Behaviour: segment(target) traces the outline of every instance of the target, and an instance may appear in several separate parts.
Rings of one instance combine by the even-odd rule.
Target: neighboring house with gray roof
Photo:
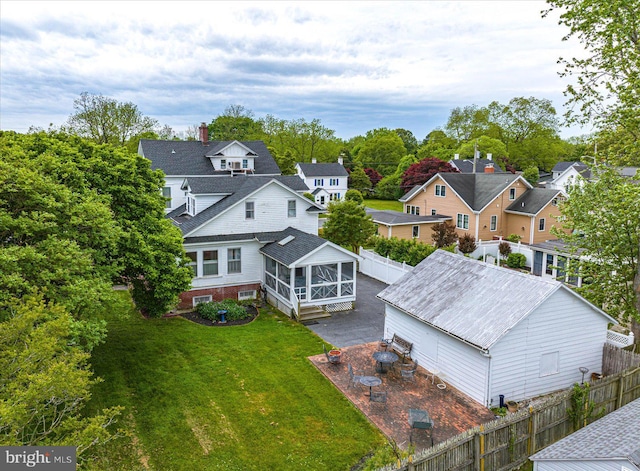
[[[553,217],[560,215],[557,205],[558,193],[542,189],[534,189],[522,176],[509,173],[438,173],[422,185],[415,187],[399,200],[404,204],[404,213],[419,215],[444,215],[452,218],[459,237],[468,234],[479,240],[490,240],[515,234],[521,236],[522,242],[531,244],[551,238],[550,229],[554,221]],[[525,204],[526,212],[517,211],[513,204],[518,200]],[[537,208],[536,213],[531,213],[532,208]]]
[[[545,183],[545,188],[560,190],[567,192],[574,185],[582,185],[591,178],[591,172],[588,166],[581,162],[558,162],[552,170],[552,179]]]
[[[530,460],[534,462],[533,471],[640,471],[640,399],[636,399],[628,404],[558,441],[531,456]]]
[[[266,290],[271,303],[288,315],[295,311],[303,320],[305,315],[315,317],[326,316],[329,311],[349,309],[356,299],[355,272],[357,256],[346,250],[318,237],[318,214],[327,210],[302,196],[310,189],[299,176],[282,176],[275,161],[262,141],[209,141],[207,126],[202,122],[199,141],[168,141],[140,140],[139,154],[151,160],[151,168],[164,171],[166,184],[163,193],[167,198],[167,216],[182,233],[184,246],[194,274],[191,290],[181,294],[179,308],[189,309],[201,302],[231,298],[255,298],[260,289]],[[277,248],[286,253],[284,258]]]
[[[428,370],[485,406],[498,406],[501,394],[508,400],[518,401],[569,387],[582,378],[578,367],[587,367],[592,372],[602,371],[602,350],[607,337],[607,325],[615,320],[559,282],[484,263],[464,256],[437,250],[404,276],[377,295],[385,304],[384,338],[391,338],[395,333],[413,343],[411,357]]]
[[[293,311],[303,319],[305,315],[326,316],[328,311],[350,308],[355,300],[355,263],[358,256],[317,236],[318,216],[325,209],[302,196],[308,189],[298,176],[256,176],[238,175],[213,178],[185,177],[180,189],[186,193],[186,203],[170,212],[167,216],[183,233],[185,251],[190,259],[194,277],[191,290],[182,294],[180,308],[190,308],[197,303],[228,298],[253,298],[263,286],[273,304],[288,315]]]
[[[486,159],[479,158],[475,159],[459,159],[459,154],[455,154],[454,159],[448,162],[461,173],[506,173],[503,169],[492,160],[492,154],[488,154]]]
[[[436,215],[424,215],[408,214],[390,210],[378,210],[366,209],[367,214],[371,216],[373,221],[377,226],[377,235],[387,238],[395,237],[401,239],[414,239],[422,243],[433,244],[432,236],[433,232],[432,229],[433,225],[439,223],[452,220],[451,216]]]
[[[533,255],[533,259],[532,274],[561,281],[577,287],[582,287],[582,278],[580,275],[576,276],[569,276],[567,273],[569,264],[576,263],[584,251],[583,249],[574,249],[561,239],[551,239],[546,241],[530,245]]]
[[[209,141],[207,127],[204,122],[200,127],[200,140],[194,141],[154,140],[142,139],[139,144],[138,153],[151,161],[152,170],[161,170],[165,175],[165,186],[162,193],[167,199],[166,211],[168,212],[186,203],[185,196],[180,187],[186,177],[216,178],[237,175],[254,176],[252,175],[272,176],[281,175],[280,169],[265,145],[263,141]]]
[[[339,158],[337,163],[317,163],[315,158],[311,163],[296,163],[296,170],[298,176],[302,178],[314,196],[317,203],[323,206],[327,205],[330,201],[343,199],[348,189],[348,173],[343,166],[342,158]]]

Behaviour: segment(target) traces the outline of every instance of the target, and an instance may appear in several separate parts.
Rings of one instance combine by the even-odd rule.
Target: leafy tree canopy
[[[438,173],[458,173],[460,172],[448,162],[444,162],[436,158],[426,158],[417,163],[411,165],[403,174],[402,179],[401,187],[404,193],[408,192],[412,188],[417,185],[420,185],[426,182]]]
[[[376,231],[376,227],[371,217],[367,215],[364,206],[352,200],[347,200],[343,201],[330,203],[328,209],[328,216],[323,227],[323,234],[326,239],[338,245],[350,247],[353,252],[357,253],[360,246],[365,244]]]
[[[119,102],[114,99],[100,95],[94,95],[84,91],[74,102],[73,106],[75,111],[68,119],[67,126],[71,133],[94,140],[97,144],[106,144],[125,145],[128,140],[134,136],[147,132],[153,132],[158,125],[157,120],[143,115],[136,105],[130,102]]]
[[[362,166],[358,165],[351,171],[349,175],[349,187],[353,189],[358,190],[361,192],[366,192],[370,191],[372,187],[372,183]]]
[[[383,175],[388,175],[394,172],[401,158],[407,154],[406,149],[402,140],[395,132],[387,130],[374,130],[367,133],[367,138],[362,144],[359,149],[356,157],[358,162],[365,167],[369,167],[374,169]]]
[[[497,163],[508,157],[508,153],[504,143],[497,139],[486,136],[480,136],[479,138],[465,142],[457,148],[456,153],[460,154],[460,158],[465,159],[474,159],[474,153],[477,149],[479,158],[487,158],[487,154],[492,154],[492,157]]]
[[[455,243],[458,239],[458,237],[455,226],[451,223],[447,221],[435,224],[434,224],[432,228],[432,238],[437,248],[447,247]]]
[[[560,76],[572,79],[564,92],[568,99],[565,117],[569,123],[593,123],[606,138],[612,134],[618,136],[611,143],[607,159],[612,164],[640,163],[640,2],[636,0],[613,0],[605,2],[594,2],[590,0],[546,0],[550,8],[543,12],[543,18],[556,9],[560,14],[559,24],[569,29],[563,40],[578,39],[584,46],[587,53],[579,58],[560,58],[559,63],[565,67]]]
[[[37,133],[25,135],[3,131],[0,135],[0,150],[4,158],[0,164],[0,226],[3,230],[0,254],[8,267],[0,274],[6,282],[5,296],[23,297],[34,286],[42,289],[47,299],[63,304],[74,316],[91,316],[95,309],[111,296],[110,284],[114,282],[132,283],[134,299],[139,308],[153,315],[160,315],[170,309],[180,293],[189,288],[191,276],[184,253],[181,234],[164,216],[164,202],[160,191],[164,183],[162,172],[152,171],[148,160],[123,148],[96,144],[85,139],[60,133]]]
[[[572,232],[568,235],[555,230],[556,235],[563,238],[576,250],[580,249],[584,251],[582,255],[590,262],[568,268],[575,274],[577,270],[588,282],[578,289],[583,296],[596,305],[601,307],[611,315],[622,321],[630,319],[640,320],[636,296],[633,285],[634,279],[640,271],[639,263],[640,251],[640,186],[618,175],[613,169],[595,169],[598,178],[583,185],[574,185],[569,191],[569,196],[560,206],[563,219],[563,227]]]
[[[418,142],[416,138],[411,131],[402,128],[398,128],[394,130],[394,131],[402,140],[406,150],[408,154],[415,154],[418,148]]]
[[[241,105],[229,105],[224,112],[213,119],[209,127],[209,136],[211,140],[236,140],[240,141],[259,140],[263,138],[264,134],[261,123],[255,120],[253,112]]]

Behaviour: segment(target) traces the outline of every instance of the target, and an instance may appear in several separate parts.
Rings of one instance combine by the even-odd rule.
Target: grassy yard
[[[315,470],[347,470],[386,441],[381,433],[307,360],[307,356],[322,353],[322,341],[308,329],[266,309],[252,324],[233,327],[208,327],[195,324],[181,318],[161,319],[143,319],[132,311],[128,298],[123,296],[121,308],[108,319],[108,341],[94,351],[92,362],[97,375],[105,380],[95,388],[89,407],[90,412],[113,404],[127,407],[119,425],[129,430],[127,435],[105,446],[100,452],[101,459],[94,463],[95,469],[126,470]]]
[[[368,199],[364,199],[364,206],[377,210],[392,210],[402,212],[403,210],[403,204],[396,200],[386,200]]]

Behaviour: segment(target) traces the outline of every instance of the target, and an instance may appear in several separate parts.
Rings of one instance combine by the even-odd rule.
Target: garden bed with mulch
[[[214,321],[201,317],[200,314],[194,311],[178,314],[182,317],[186,319],[199,324],[208,326],[221,327],[241,325],[247,324],[251,322],[256,318],[258,314],[258,309],[254,306],[246,306],[247,313],[251,315],[247,318],[236,320],[228,320],[224,323],[218,321]]]

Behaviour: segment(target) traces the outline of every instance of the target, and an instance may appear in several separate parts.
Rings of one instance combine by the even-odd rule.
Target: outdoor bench
[[[401,337],[396,334],[394,334],[390,345],[392,349],[402,356],[403,362],[404,362],[405,357],[410,357],[411,350],[413,344],[405,339]]]

